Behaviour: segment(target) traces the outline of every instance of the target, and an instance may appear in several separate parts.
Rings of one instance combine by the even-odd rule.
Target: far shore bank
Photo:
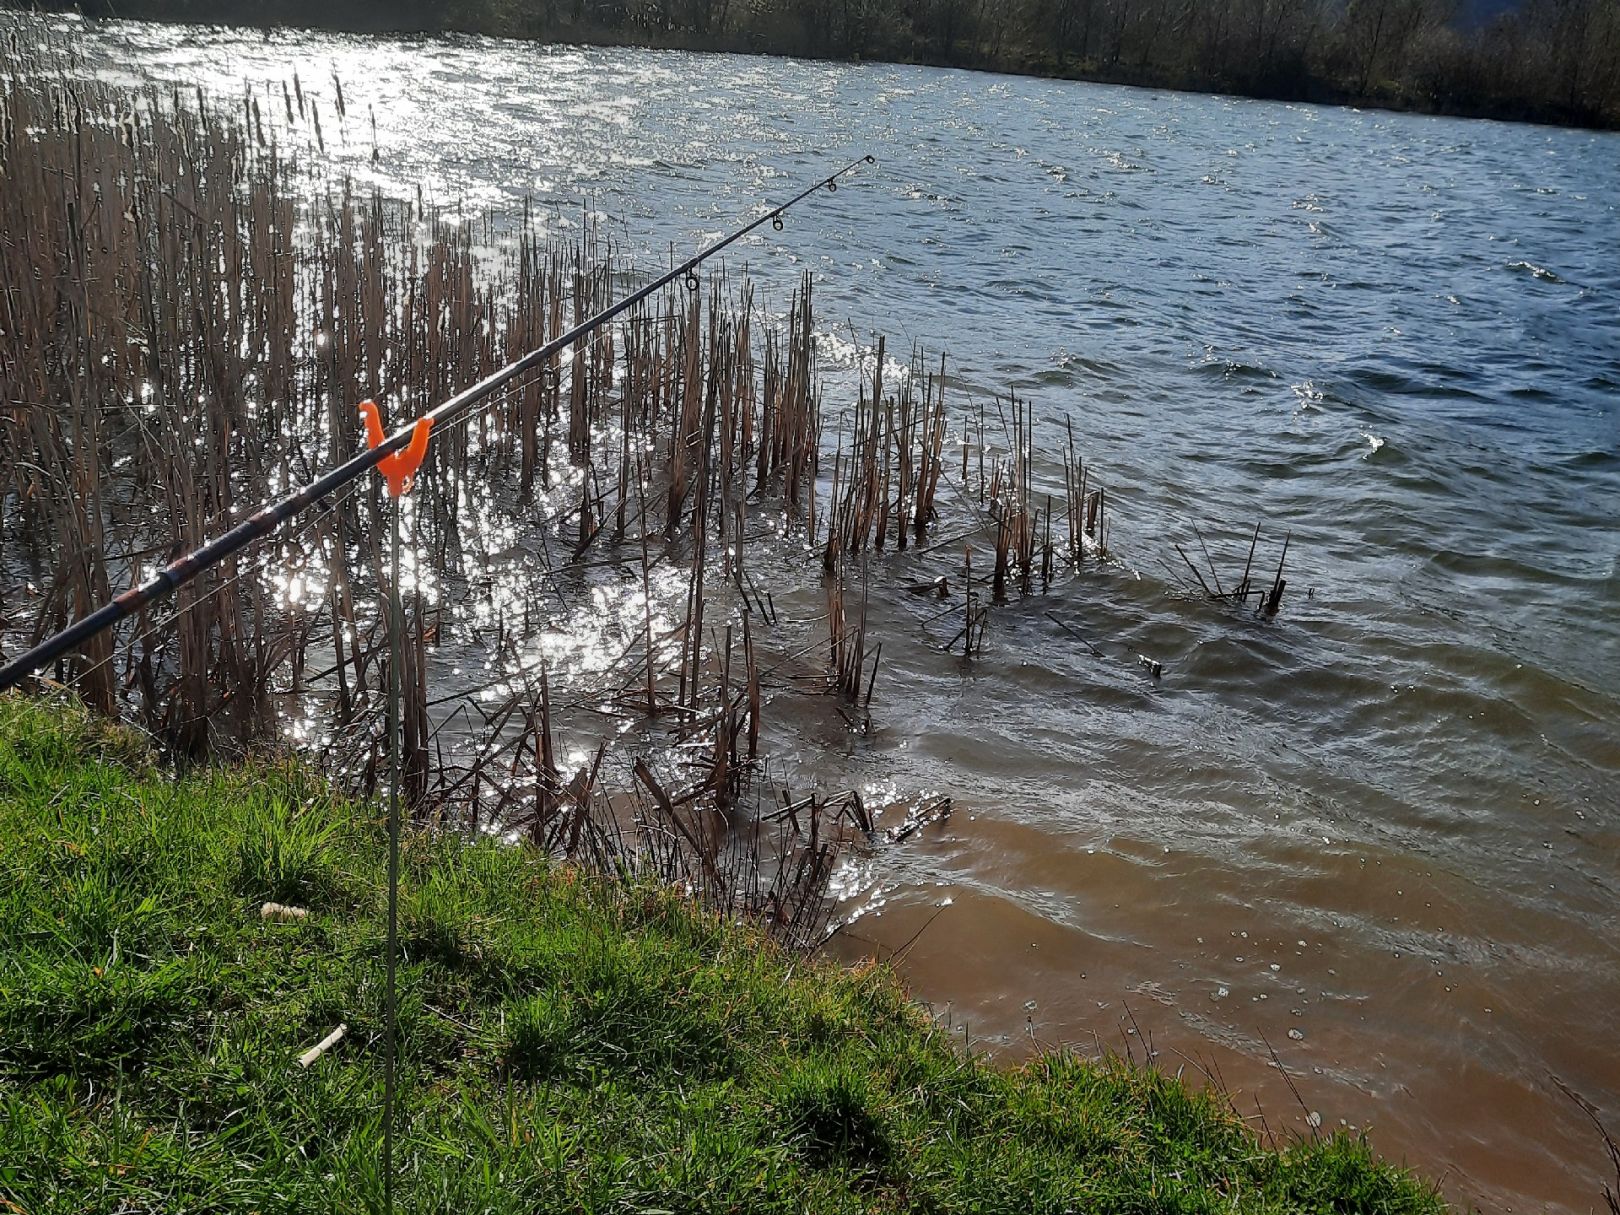
[[[378,36],[491,36],[536,43],[772,56],[843,63],[867,63],[948,68],[996,74],[1273,101],[1602,130],[1620,129],[1620,84],[1594,85],[1590,95],[1571,88],[1561,96],[1535,96],[1535,88],[1481,83],[1484,67],[1464,57],[1476,54],[1495,62],[1515,57],[1511,47],[1483,45],[1488,38],[1509,38],[1508,26],[1490,31],[1423,30],[1423,39],[1442,41],[1457,63],[1439,67],[1429,60],[1417,75],[1386,71],[1376,75],[1331,56],[1314,65],[1302,54],[1277,54],[1276,62],[1212,64],[1196,59],[1163,63],[1144,55],[1074,52],[1057,40],[1032,37],[1011,42],[1003,35],[955,41],[945,50],[922,38],[873,38],[864,50],[829,44],[781,25],[698,29],[644,22],[626,25],[561,16],[545,19],[491,4],[471,4],[410,16],[423,5],[379,6],[359,4],[312,7],[292,3],[200,9],[185,0],[141,0],[101,14],[95,4],[47,5],[96,17],[118,17],[163,24],[227,25],[268,31],[283,28]],[[1614,67],[1598,67],[1593,74],[1620,78]]]

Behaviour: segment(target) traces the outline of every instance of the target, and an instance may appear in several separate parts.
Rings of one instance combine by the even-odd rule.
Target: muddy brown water
[[[957,405],[1014,387],[1036,405],[1038,488],[1058,492],[1064,418],[1111,495],[1113,559],[997,607],[979,659],[940,653],[956,626],[898,587],[955,571],[959,549],[893,557],[871,586],[870,626],[885,648],[870,734],[784,696],[773,742],[793,780],[862,789],[890,829],[919,797],[950,795],[953,815],[896,843],[851,853],[838,877],[838,955],[905,950],[900,965],[913,990],[979,1045],[1014,1058],[1036,1043],[1153,1051],[1160,1065],[1214,1073],[1279,1138],[1345,1124],[1487,1209],[1587,1211],[1600,1205],[1602,1144],[1554,1079],[1579,1090],[1620,1127],[1620,420],[1620,140],[1616,136],[872,65],[540,47],[478,39],[397,40],[66,23],[88,70],[115,80],[193,81],[227,95],[298,72],[312,96],[343,78],[351,115],[376,106],[381,154],[373,165],[369,129],[331,140],[331,154],[370,187],[501,214],[527,194],[554,203],[557,229],[597,211],[627,254],[651,265],[827,165],[870,150],[882,167],[745,250],[754,275],[785,290],[805,265],[817,270],[830,415],[872,329],[949,352]],[[1292,533],[1283,614],[1268,622],[1189,596],[1176,542],[1195,555],[1200,525],[1222,575],[1235,582],[1256,520],[1263,577]],[[779,606],[810,630],[824,600],[782,553]],[[942,538],[974,517],[972,479],[943,493]],[[587,620],[559,624],[547,652],[588,656]],[[1272,1064],[1272,1049],[1297,1084],[1303,1109]]]

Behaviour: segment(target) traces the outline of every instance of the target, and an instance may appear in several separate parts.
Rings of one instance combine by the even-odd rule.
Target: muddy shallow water
[[[944,573],[959,554],[909,553],[873,584],[868,619],[885,648],[870,735],[816,712],[777,723],[777,748],[798,753],[798,778],[908,800],[933,791],[955,799],[949,820],[847,861],[835,952],[899,949],[912,988],[983,1045],[1016,1054],[1034,1040],[1156,1049],[1161,1065],[1210,1068],[1279,1135],[1310,1132],[1269,1057],[1273,1047],[1322,1123],[1369,1128],[1376,1147],[1445,1179],[1448,1194],[1492,1208],[1590,1210],[1603,1180],[1601,1144],[1554,1076],[1620,1118],[1620,260],[1620,137],[898,67],[533,46],[476,39],[400,41],[126,25],[69,26],[90,70],[113,79],[197,82],[226,96],[299,72],[304,90],[329,99],[334,69],[348,92],[349,121],[329,150],[365,187],[501,214],[533,195],[560,232],[595,211],[626,255],[649,267],[823,169],[870,151],[881,165],[744,250],[752,273],[785,295],[801,268],[816,270],[824,361],[834,379],[873,330],[949,352],[955,405],[1014,389],[1035,403],[1037,487],[1059,492],[1064,419],[1111,496],[1113,560],[996,609],[980,659],[940,653],[954,629],[900,586]],[[1237,579],[1256,520],[1264,577],[1291,531],[1284,611],[1264,622],[1183,593],[1198,524],[1222,575]],[[813,618],[823,601],[811,584],[778,596],[785,615]],[[943,499],[942,538],[975,508],[959,482]]]

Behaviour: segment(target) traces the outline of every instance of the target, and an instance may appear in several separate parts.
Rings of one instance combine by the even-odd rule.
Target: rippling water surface
[[[1375,1146],[1439,1176],[1456,1198],[1516,1209],[1591,1209],[1603,1174],[1600,1142],[1551,1078],[1565,1080],[1620,1120],[1620,418],[1620,140],[1616,136],[887,66],[533,46],[484,40],[398,41],[118,25],[74,28],[90,67],[111,78],[196,81],[227,94],[299,71],[306,91],[330,99],[334,67],[349,94],[348,138],[328,139],[361,182],[481,213],[511,211],[525,195],[555,203],[559,229],[594,211],[643,266],[695,245],[828,167],[869,151],[881,165],[744,251],[756,274],[784,295],[800,268],[815,268],[830,364],[853,333],[949,350],[958,401],[1013,389],[1031,398],[1053,452],[1066,417],[1113,497],[1115,562],[996,613],[982,661],[942,657],[923,600],[876,595],[873,627],[884,642],[877,731],[868,739],[806,727],[800,740],[830,783],[951,793],[953,818],[849,866],[839,950],[900,947],[944,906],[904,956],[912,987],[984,1043],[1017,1053],[1031,1040],[1153,1044],[1163,1065],[1211,1065],[1278,1134],[1309,1132],[1268,1058],[1269,1041],[1325,1123],[1370,1127]],[[1284,613],[1264,624],[1176,593],[1175,573],[1195,522],[1235,578],[1254,521],[1292,538]],[[373,164],[363,105],[375,106],[380,158]],[[1036,480],[1057,492],[1060,468],[1042,458]],[[1156,683],[1135,656],[1165,664]]]

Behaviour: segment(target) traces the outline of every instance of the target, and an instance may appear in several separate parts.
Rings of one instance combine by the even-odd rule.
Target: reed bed
[[[402,600],[403,791],[419,815],[469,829],[520,832],[546,849],[609,871],[677,880],[716,904],[761,915],[795,941],[815,935],[826,876],[839,844],[872,831],[868,814],[850,797],[783,798],[763,763],[767,687],[802,688],[777,672],[815,645],[783,629],[762,559],[785,530],[819,553],[826,598],[826,690],[853,726],[868,729],[882,647],[867,632],[872,563],[922,545],[937,522],[951,423],[944,358],[891,367],[883,338],[836,428],[824,423],[812,283],[806,274],[778,318],[758,303],[752,282],[724,271],[672,286],[513,386],[465,423],[440,428],[403,514],[409,543],[400,587],[389,586],[387,503],[375,478],[341,492],[270,540],[64,660],[52,674],[102,712],[127,716],[185,756],[256,746],[292,726],[344,786],[367,792],[383,775],[390,597]],[[200,94],[122,90],[72,78],[59,50],[11,38],[0,51],[0,476],[3,480],[0,640],[14,646],[54,631],[279,494],[361,449],[358,401],[376,399],[395,426],[603,308],[629,272],[594,226],[560,243],[530,207],[511,228],[382,197],[321,175],[326,131],[300,80],[224,109]],[[1106,552],[1103,497],[1071,455],[1066,504],[1035,500],[1031,407],[1011,400],[987,466],[984,403],[977,404],[977,526],[993,543],[992,599],[1048,585],[1060,563]],[[982,651],[988,611],[964,557],[964,653]],[[590,663],[547,657],[558,643],[593,652]],[[965,419],[959,496],[971,498]],[[351,138],[339,81],[336,136]]]

